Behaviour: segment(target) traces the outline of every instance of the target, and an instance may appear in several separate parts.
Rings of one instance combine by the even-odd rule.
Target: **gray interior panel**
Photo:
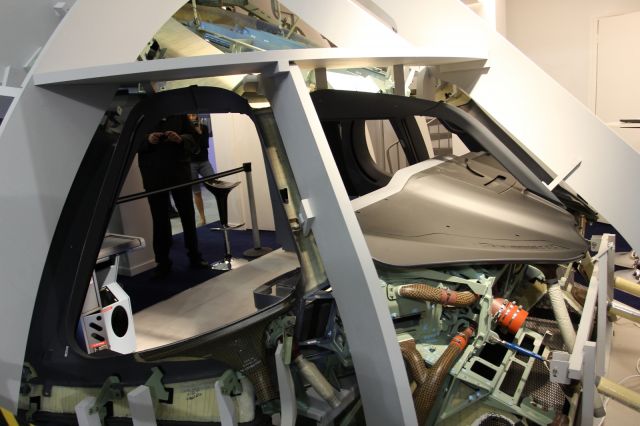
[[[464,156],[452,159],[432,168],[417,172],[409,179],[402,190],[379,201],[355,211],[373,257],[376,261],[391,265],[404,266],[433,265],[456,263],[556,262],[575,260],[585,252],[587,245],[576,229],[573,216],[558,206],[528,191],[487,153],[470,153]]]

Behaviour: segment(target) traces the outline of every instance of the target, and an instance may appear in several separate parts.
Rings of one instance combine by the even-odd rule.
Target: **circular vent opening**
[[[127,333],[129,320],[126,310],[122,306],[118,306],[114,308],[113,313],[111,319],[111,325],[115,335],[119,337],[123,337]]]

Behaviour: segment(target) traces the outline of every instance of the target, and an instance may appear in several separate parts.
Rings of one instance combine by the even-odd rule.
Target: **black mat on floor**
[[[153,279],[153,269],[132,277],[120,275],[117,280],[130,297],[133,311],[134,313],[167,299],[189,288],[199,284],[224,272],[207,269],[191,269],[184,245],[183,233],[174,235],[170,256],[173,263],[171,275],[161,279]],[[208,262],[213,262],[224,258],[224,248],[223,237],[219,231],[212,231],[208,228],[220,226],[219,221],[197,228],[199,247],[204,259]],[[235,230],[230,232],[230,237],[232,252],[235,257],[243,257],[242,253],[246,250],[253,247],[253,240],[251,231]],[[260,231],[262,247],[278,248],[275,238],[275,233],[271,231]]]

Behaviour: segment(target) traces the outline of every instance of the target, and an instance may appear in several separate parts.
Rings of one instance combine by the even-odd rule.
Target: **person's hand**
[[[176,143],[181,143],[182,141],[181,137],[174,131],[166,131],[164,134],[166,137],[168,141]]]
[[[148,135],[148,142],[151,144],[157,144],[161,141],[163,134],[162,132],[153,132]]]

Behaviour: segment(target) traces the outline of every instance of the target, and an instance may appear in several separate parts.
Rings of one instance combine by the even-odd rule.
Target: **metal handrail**
[[[246,171],[244,167],[239,167],[201,178],[190,180],[190,181],[162,189],[150,191],[145,191],[121,197],[116,200],[116,204],[120,204],[148,197],[148,196],[170,191],[176,189],[190,186],[194,184],[204,182],[210,180],[217,179]]]

